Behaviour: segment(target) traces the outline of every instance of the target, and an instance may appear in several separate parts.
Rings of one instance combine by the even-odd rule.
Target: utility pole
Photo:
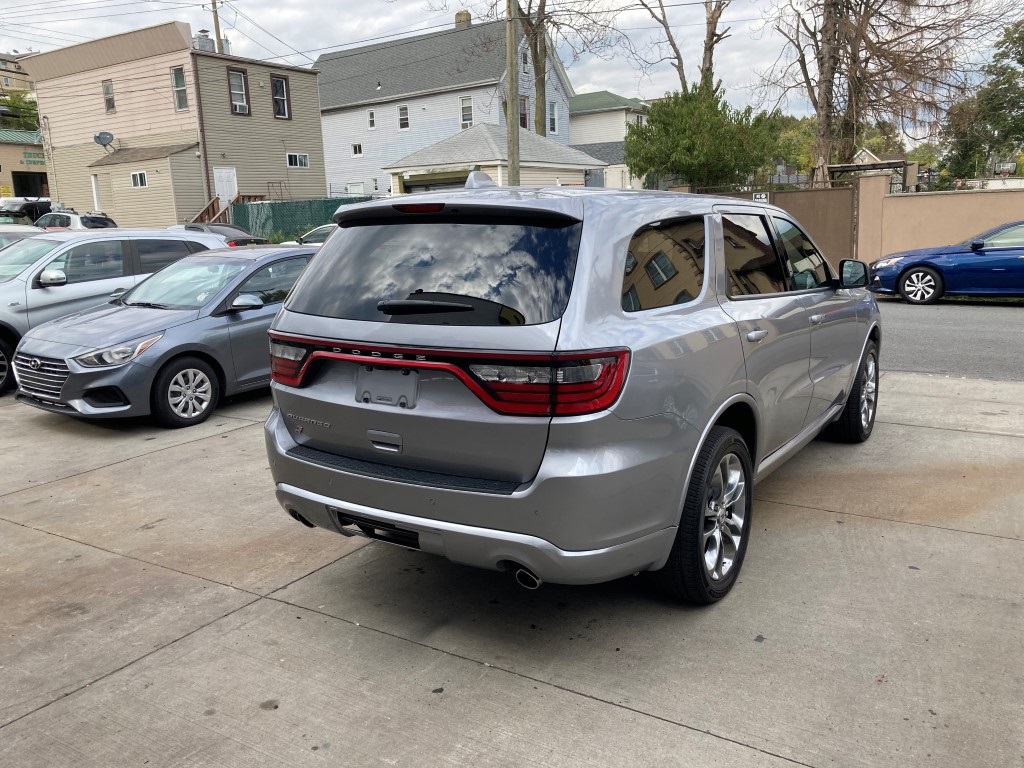
[[[217,5],[217,0],[211,0],[211,4],[213,16],[213,20],[215,39],[215,49],[217,53],[223,54],[223,45],[221,35]]]
[[[515,9],[518,4],[516,0],[507,0],[506,59],[507,81],[506,114],[508,169],[508,186],[520,186],[519,138],[519,111],[517,37],[515,23]]]

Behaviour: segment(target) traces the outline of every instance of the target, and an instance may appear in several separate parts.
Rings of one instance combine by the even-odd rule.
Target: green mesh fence
[[[340,206],[367,201],[370,197],[361,196],[292,201],[268,201],[236,204],[231,206],[232,222],[257,236],[266,238],[274,243],[292,240],[316,227],[330,222],[333,215]]]

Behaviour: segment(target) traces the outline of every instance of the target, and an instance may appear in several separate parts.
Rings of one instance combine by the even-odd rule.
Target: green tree
[[[39,126],[38,109],[36,102],[26,96],[22,91],[3,93],[0,97],[0,127],[22,130],[38,130]]]
[[[642,125],[629,124],[625,141],[625,162],[634,176],[660,175],[677,177],[696,187],[710,187],[745,183],[753,173],[770,165],[777,141],[782,116],[777,112],[755,114],[750,107],[740,111],[728,105],[722,95],[695,86],[689,93],[676,92],[651,104],[648,122]]]
[[[923,142],[916,146],[907,153],[908,160],[918,163],[921,170],[938,168],[940,148],[938,144],[934,142]]]
[[[817,120],[814,116],[799,118],[783,115],[780,119],[780,129],[774,155],[789,167],[795,167],[799,173],[809,173],[815,164],[815,146],[817,138]]]

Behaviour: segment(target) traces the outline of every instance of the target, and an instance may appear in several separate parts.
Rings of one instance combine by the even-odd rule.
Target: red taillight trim
[[[236,247],[237,245],[236,241],[232,240],[231,240],[227,242],[227,246],[230,247]]]
[[[607,409],[616,402],[623,389],[630,362],[630,350],[622,348],[589,350],[580,352],[548,354],[489,352],[438,349],[383,347],[293,336],[271,331],[272,340],[301,347],[308,350],[301,360],[293,361],[271,356],[272,380],[288,387],[301,388],[312,364],[318,360],[334,360],[364,365],[444,371],[457,378],[493,411],[506,415],[541,416],[560,416],[583,415]],[[564,384],[519,384],[507,382],[484,382],[469,371],[469,364],[534,365],[541,367],[563,368],[574,362],[612,358],[595,381]]]

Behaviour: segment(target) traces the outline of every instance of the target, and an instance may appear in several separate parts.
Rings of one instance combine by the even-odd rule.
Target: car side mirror
[[[259,297],[252,294],[240,294],[231,302],[230,309],[234,311],[244,311],[262,308],[265,304]]]
[[[67,282],[66,274],[62,270],[56,269],[49,269],[44,271],[40,274],[38,282],[40,286],[47,287],[64,286]]]
[[[120,298],[123,294],[127,292],[127,288],[123,287],[115,289],[110,295],[110,298]]]
[[[840,288],[862,288],[867,286],[868,282],[868,278],[867,265],[858,260],[850,259],[844,259],[840,261],[839,269],[840,273]]]
[[[976,251],[982,250],[984,247],[984,241],[973,241],[970,245],[971,250]]]

